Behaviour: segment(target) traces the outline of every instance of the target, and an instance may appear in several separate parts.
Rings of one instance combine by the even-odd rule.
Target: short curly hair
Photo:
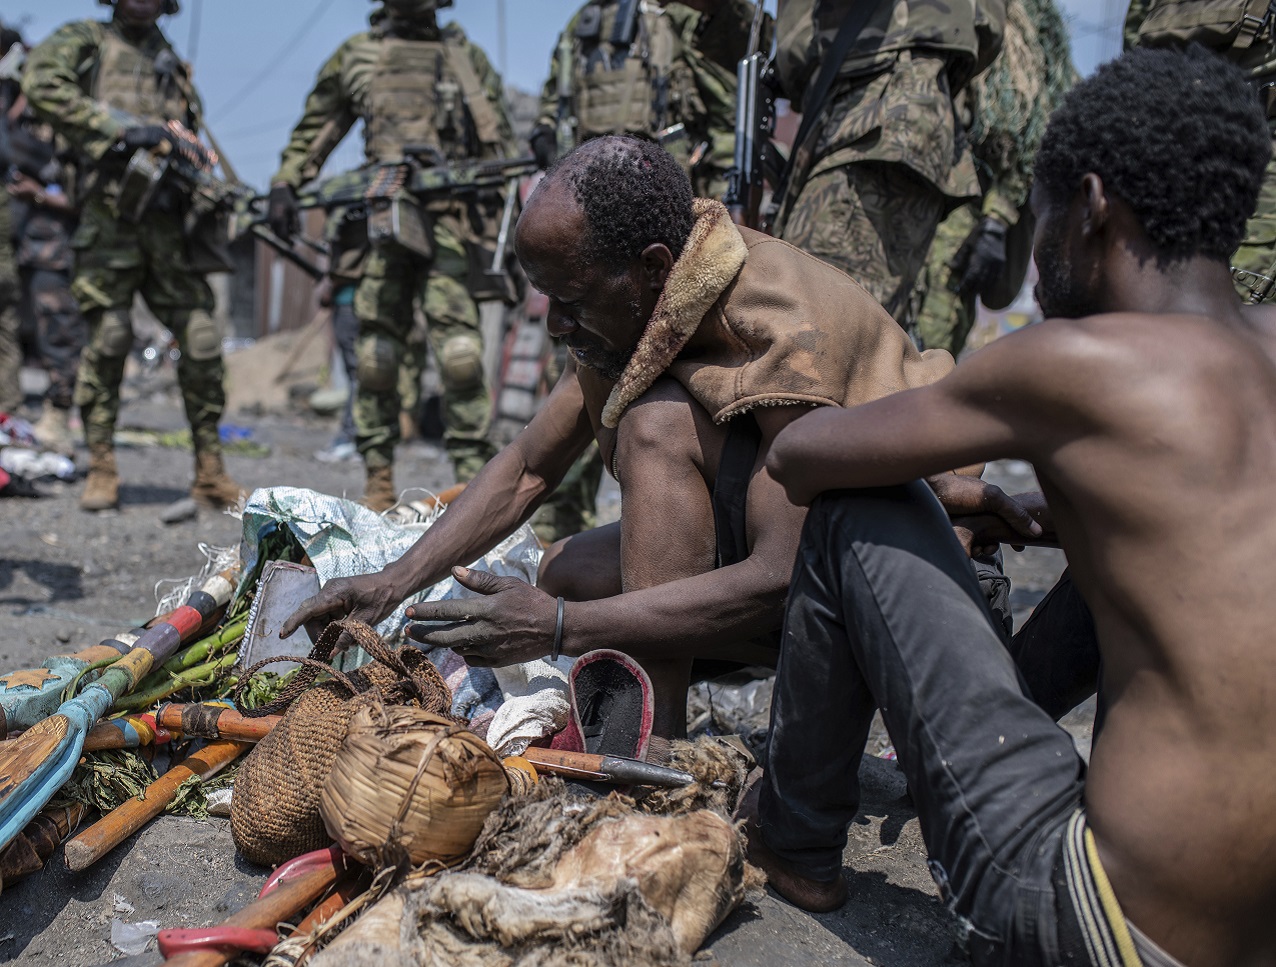
[[[583,212],[587,227],[583,254],[588,261],[616,272],[626,269],[651,243],[664,243],[677,259],[683,251],[695,220],[692,208],[693,194],[689,180],[674,158],[656,143],[628,136],[606,136],[587,141],[559,161],[547,174],[546,183],[563,179]]]
[[[1037,155],[1034,176],[1038,189],[1050,206],[1067,204],[1087,173],[1099,174],[1106,191],[1129,205],[1162,258],[1170,261],[1196,255],[1227,261],[1243,239],[1247,220],[1254,210],[1271,149],[1271,135],[1257,95],[1240,70],[1195,43],[1184,50],[1138,48],[1106,64],[1072,90],[1052,116]]]

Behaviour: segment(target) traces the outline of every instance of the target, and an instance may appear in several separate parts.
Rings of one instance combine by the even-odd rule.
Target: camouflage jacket
[[[376,68],[383,39],[388,35],[375,22],[372,29],[349,38],[324,64],[306,101],[302,117],[293,130],[272,183],[289,185],[295,188],[317,176],[324,162],[358,119],[368,122],[370,114],[367,93],[371,75]],[[463,51],[471,63],[491,111],[496,115],[497,141],[496,145],[476,143],[445,145],[448,155],[452,158],[509,156],[514,154],[516,146],[500,77],[480,48],[469,42],[459,25],[450,23],[441,29],[434,27],[423,30],[419,37],[404,38],[438,41]]]
[[[121,137],[129,122],[111,110],[123,105],[100,101],[93,96],[102,51],[108,42],[119,41],[135,49],[138,59],[154,61],[168,51],[176,64],[172,77],[174,89],[167,98],[174,107],[171,117],[197,133],[201,122],[202,107],[186,69],[157,25],[138,38],[130,36],[117,23],[86,20],[69,23],[58,29],[29,53],[21,86],[37,116],[50,124],[58,135],[66,140],[77,154],[99,163]]]
[[[868,75],[888,69],[902,52],[920,51],[944,57],[952,94],[991,62],[1000,49],[1005,19],[1005,0],[786,0],[777,29],[781,41],[776,63],[784,92],[800,110],[802,98],[855,3],[874,2],[874,10],[866,26],[854,40],[839,69],[838,78]]]
[[[748,0],[725,0],[714,14],[702,14],[676,1],[662,8],[651,2],[643,15],[669,32],[672,42],[667,64],[655,65],[669,76],[668,112],[663,126],[684,125],[692,147],[703,142],[709,146],[704,159],[712,167],[725,171],[733,162],[737,63],[746,53],[755,6]],[[609,55],[614,53],[607,40],[582,40],[577,34],[583,11],[595,4],[585,4],[562,32],[551,60],[550,75],[543,88],[538,123],[554,126],[557,122],[559,99],[560,52],[570,38],[572,111],[576,117],[578,93],[583,83],[585,63],[600,49]],[[651,138],[658,133],[650,126],[640,129],[617,125],[607,130],[578,129],[578,139],[609,133],[627,133]],[[617,5],[614,1],[601,3],[603,16],[598,33],[601,38],[609,38]],[[770,46],[770,17],[760,45],[764,51]]]

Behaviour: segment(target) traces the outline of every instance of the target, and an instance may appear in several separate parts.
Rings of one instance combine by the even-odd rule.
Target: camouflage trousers
[[[496,451],[488,438],[492,415],[492,403],[482,365],[483,345],[478,308],[465,286],[468,264],[464,247],[442,222],[435,226],[435,259],[427,260],[395,243],[378,244],[369,255],[353,303],[361,325],[356,348],[358,372],[354,414],[357,446],[369,470],[393,465],[394,446],[400,438],[399,417],[402,406],[401,368],[409,356],[408,342],[413,326],[413,302],[419,299],[428,324],[428,341],[438,364],[443,390],[445,445],[458,481],[469,481]]]
[[[20,295],[18,271],[12,244],[12,223],[11,208],[7,196],[0,194],[0,412],[14,412],[23,402],[19,383],[22,358],[20,339],[20,318],[18,310]]]
[[[795,246],[839,268],[860,283],[902,326],[907,324],[914,284],[924,265],[934,234],[949,204],[942,192],[906,165],[897,162],[861,161],[829,169],[810,178],[802,187],[788,217],[782,237]]]
[[[956,208],[937,228],[928,259],[918,277],[914,292],[913,315],[917,334],[923,349],[939,348],[947,350],[955,357],[959,355],[976,320],[977,298],[974,294],[962,296],[949,287],[954,282],[949,264],[976,225],[979,212],[976,202]]]
[[[49,379],[46,402],[59,409],[68,409],[72,405],[79,361],[87,340],[87,326],[72,293],[69,272],[61,270],[23,268],[21,272],[24,310],[35,320],[38,352]]]
[[[211,314],[214,302],[210,286],[189,265],[180,221],[174,214],[154,211],[136,225],[117,221],[103,201],[98,198],[86,205],[72,243],[78,257],[72,290],[88,324],[88,341],[81,359],[74,396],[84,424],[87,444],[111,444],[120,404],[120,386],[133,338],[130,317],[134,295],[140,293],[155,316],[175,335],[181,352],[177,376],[195,448],[200,452],[220,452],[218,425],[225,407],[224,375],[220,334]]]
[[[1267,165],[1255,211],[1246,225],[1246,237],[1232,258],[1231,264],[1234,268],[1271,278],[1276,270],[1276,156]],[[1249,287],[1238,284],[1237,288],[1243,298],[1248,299],[1251,294]],[[1276,290],[1266,300],[1276,302]]]

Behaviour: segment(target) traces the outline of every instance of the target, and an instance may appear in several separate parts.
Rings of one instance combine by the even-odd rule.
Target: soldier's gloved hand
[[[146,148],[153,148],[164,142],[172,142],[172,135],[165,127],[158,125],[144,125],[127,128],[124,132],[120,140],[125,148],[131,150]]]
[[[547,169],[555,162],[557,153],[557,137],[555,129],[550,125],[542,123],[534,127],[529,137],[529,145],[538,165],[542,169]]]
[[[1007,227],[998,219],[988,216],[983,218],[967,238],[962,247],[967,250],[964,270],[957,291],[979,295],[1000,276],[1007,262]]]
[[[272,185],[268,198],[267,221],[271,231],[285,241],[289,241],[300,229],[299,211],[295,194],[291,186],[284,184]]]

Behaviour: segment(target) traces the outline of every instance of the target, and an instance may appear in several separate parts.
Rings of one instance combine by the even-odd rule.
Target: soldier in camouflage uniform
[[[1265,106],[1276,149],[1276,16],[1267,0],[1131,0],[1124,26],[1124,44],[1127,50],[1134,46],[1183,46],[1192,42],[1202,43],[1247,72]],[[1272,278],[1276,272],[1276,154],[1267,167],[1255,212],[1247,223],[1245,239],[1232,258],[1232,266],[1253,277]],[[1238,280],[1237,291],[1247,299],[1253,294],[1250,285]]]
[[[1023,284],[1018,269],[1027,267],[1031,242],[1031,213],[1026,208],[1035,153],[1050,116],[1074,81],[1066,26],[1053,0],[1008,0],[1003,49],[988,69],[974,78],[957,100],[983,190],[982,197],[954,210],[940,225],[915,290],[914,305],[917,333],[923,348],[941,348],[959,356],[975,321],[978,298],[992,293],[1012,298],[1009,290]]]
[[[579,10],[559,37],[542,95],[540,115],[529,140],[537,157],[546,168],[558,154],[579,143],[606,134],[627,134],[661,141],[687,172],[697,194],[718,198],[725,190],[727,173],[733,162],[737,62],[745,55],[755,7],[749,0],[692,0],[688,3],[641,3],[630,45],[613,41],[620,0],[592,0]],[[560,77],[565,65],[568,71],[566,100],[560,98]],[[769,44],[769,36],[763,36],[763,49]]]
[[[938,225],[950,208],[979,194],[977,178],[954,107],[953,96],[997,54],[1004,20],[1003,0],[876,0],[867,25],[852,42],[823,106],[804,103],[843,23],[856,5],[850,0],[789,0],[779,14],[777,68],[782,89],[798,110],[820,110],[811,138],[810,165],[790,179],[773,227],[778,236],[847,272],[861,283],[901,324],[907,320],[912,291]]]
[[[20,342],[20,321],[18,310],[20,287],[14,249],[15,237],[12,209],[8,196],[0,193],[0,412],[14,412],[22,403],[19,381],[22,357]],[[0,73],[0,125],[7,131],[9,113],[19,95],[17,67]],[[0,63],[13,64],[20,62],[22,51],[19,33],[7,27],[0,27]],[[0,172],[6,171],[14,163],[8,152],[8,137],[0,141]]]
[[[16,258],[20,274],[24,314],[35,321],[37,349],[49,379],[42,415],[33,429],[43,446],[70,456],[75,450],[68,424],[80,357],[87,340],[87,326],[72,291],[73,254],[70,243],[77,221],[71,201],[56,180],[46,181],[19,173],[8,190],[19,203],[18,238]]]
[[[756,5],[746,0],[697,0],[643,4],[636,20],[635,38],[628,48],[612,41],[621,4],[618,0],[591,0],[576,13],[558,40],[542,95],[540,113],[529,142],[542,167],[548,167],[560,152],[600,135],[625,134],[660,141],[685,169],[698,196],[721,197],[733,162],[738,60],[745,56]],[[594,527],[596,520],[596,496],[604,468],[596,447],[591,446],[532,520],[539,537],[551,542]],[[554,347],[555,377],[566,365],[565,347]],[[771,23],[768,16],[760,44],[763,51],[770,46]],[[568,67],[566,101],[560,97],[560,75]]]
[[[484,55],[453,23],[439,29],[435,0],[385,0],[372,17],[371,29],[348,39],[322,67],[272,181],[270,221],[277,234],[290,235],[296,223],[295,189],[318,174],[324,161],[358,119],[364,121],[365,151],[368,162],[443,156],[450,160],[497,158],[511,153],[513,139],[500,79]],[[340,274],[359,278],[353,306],[360,322],[355,418],[358,448],[367,470],[364,504],[379,511],[391,507],[397,498],[392,469],[395,443],[400,439],[400,372],[413,324],[413,299],[420,299],[444,390],[445,444],[459,481],[471,479],[495,451],[490,441],[491,400],[482,365],[483,347],[478,308],[469,282],[477,237],[493,211],[490,201],[470,203],[446,200],[428,205],[435,255],[429,260],[390,239],[369,246],[365,222],[344,220],[338,241]]]
[[[183,223],[190,201],[179,186],[165,181],[142,217],[133,222],[116,208],[126,166],[135,153],[173,144],[169,121],[198,132],[202,108],[187,71],[157,24],[159,15],[176,11],[176,0],[116,0],[114,15],[110,22],[80,21],[64,25],[31,52],[23,77],[23,90],[38,117],[69,143],[79,159],[77,177],[81,202],[80,222],[71,244],[77,254],[73,291],[89,326],[89,342],[82,357],[75,394],[90,451],[90,470],[79,506],[86,510],[104,510],[118,504],[118,478],[113,445],[125,361],[133,343],[130,310],[137,292],[179,342],[178,379],[194,443],[196,470],[191,496],[202,505],[219,509],[235,504],[242,490],[224,469],[218,426],[225,404],[221,334],[212,314],[214,303],[211,289],[192,261],[192,247]]]

